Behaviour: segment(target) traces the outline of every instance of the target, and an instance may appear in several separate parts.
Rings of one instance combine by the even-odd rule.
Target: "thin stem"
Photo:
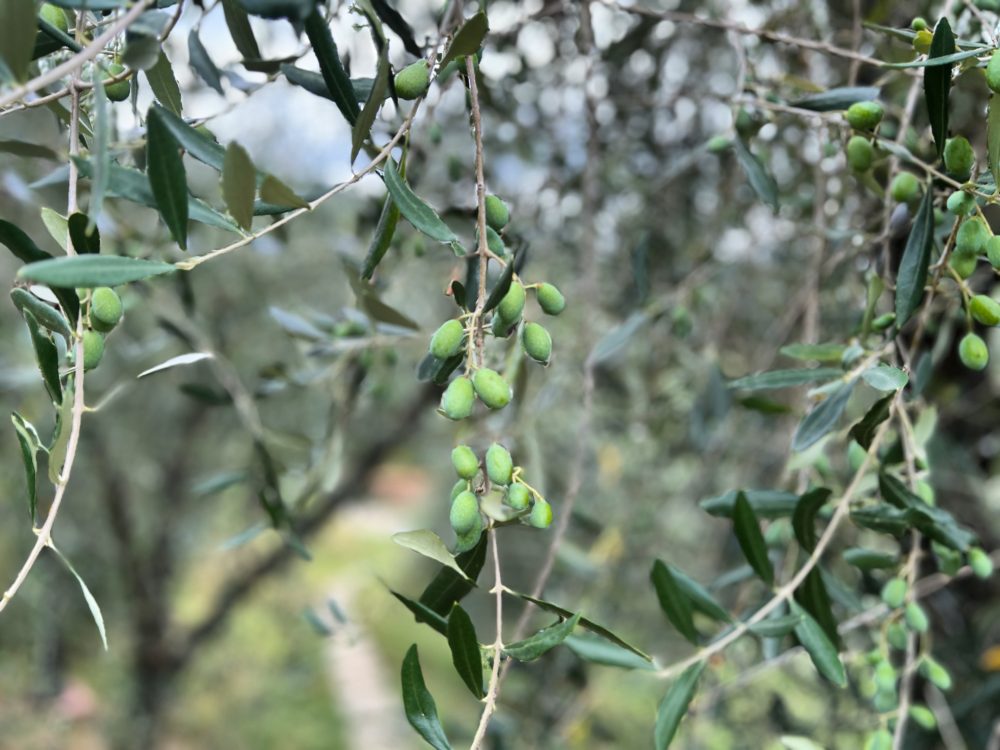
[[[477,206],[477,219],[478,241],[477,253],[479,258],[478,277],[478,302],[472,318],[474,340],[480,366],[484,365],[484,349],[485,329],[483,323],[486,299],[486,285],[489,256],[485,202],[486,196],[484,166],[482,128],[482,120],[479,101],[478,88],[475,75],[475,58],[471,55],[466,57],[466,68],[471,104],[471,117],[474,133]]]
[[[491,591],[495,596],[496,621],[495,623],[496,633],[493,646],[494,654],[490,678],[487,689],[484,708],[474,737],[469,750],[476,750],[481,747],[491,718],[496,711],[500,680],[500,666],[503,646],[502,633],[502,611],[504,587],[502,581],[496,530],[492,526],[488,532],[492,546],[492,553],[494,564],[494,586]]]

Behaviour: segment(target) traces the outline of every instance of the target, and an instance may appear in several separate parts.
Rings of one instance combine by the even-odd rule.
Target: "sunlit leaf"
[[[19,278],[56,287],[87,288],[102,286],[115,286],[140,280],[154,276],[174,272],[174,265],[165,263],[119,256],[95,255],[63,257],[41,261],[23,266],[18,272]]]
[[[525,639],[504,646],[504,653],[510,657],[522,661],[532,661],[540,657],[563,642],[569,636],[580,621],[581,615],[578,613],[569,618],[542,629]]]
[[[392,539],[395,543],[433,560],[451,569],[460,575],[465,576],[464,570],[459,566],[454,557],[448,550],[445,544],[435,532],[424,529],[393,534]]]

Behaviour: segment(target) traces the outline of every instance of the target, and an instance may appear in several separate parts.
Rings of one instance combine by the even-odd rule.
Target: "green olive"
[[[425,94],[429,87],[430,77],[428,63],[424,60],[420,60],[404,68],[396,74],[394,81],[396,93],[400,99],[409,100],[414,100]]]
[[[875,129],[881,121],[884,113],[882,107],[877,102],[871,101],[865,101],[863,102],[856,102],[850,106],[846,112],[846,118],[851,127],[857,130],[866,131],[871,131]]]
[[[469,489],[469,481],[462,479],[458,479],[454,485],[450,494],[450,500],[454,501],[457,496],[462,492]]]
[[[458,353],[461,349],[465,333],[464,327],[458,319],[452,319],[441,325],[435,332],[430,340],[429,349],[430,354],[439,359],[448,359]]]
[[[521,316],[525,303],[526,294],[523,285],[516,281],[512,281],[507,292],[501,300],[496,309],[498,315],[505,321],[509,323],[516,322]]]
[[[99,287],[93,290],[90,301],[89,316],[91,324],[97,331],[107,332],[114,328],[121,320],[123,316],[123,307],[121,299],[114,290],[108,287]]]
[[[911,601],[906,606],[904,613],[904,618],[907,625],[912,631],[919,633],[926,633],[929,627],[929,621],[925,611],[916,601]]]
[[[889,607],[893,609],[899,608],[905,602],[907,591],[907,584],[905,580],[899,577],[895,577],[886,582],[882,589],[881,594],[882,601]]]
[[[452,462],[458,476],[462,479],[469,480],[476,476],[479,469],[479,461],[473,450],[468,445],[460,445],[453,449],[451,455]]]
[[[949,671],[932,657],[926,654],[920,664],[919,673],[940,690],[947,691],[951,689],[953,683]]]
[[[991,265],[995,268],[1000,268],[1000,237],[993,236],[986,242],[986,255]]]
[[[906,630],[899,622],[892,622],[886,629],[886,640],[892,648],[902,651],[906,650],[908,639]]]
[[[881,659],[874,670],[874,681],[878,689],[889,691],[895,689],[898,675],[890,662],[883,659]]]
[[[485,463],[487,475],[493,484],[505,486],[511,483],[513,469],[513,463],[511,455],[507,449],[498,443],[493,443],[486,452]]]
[[[989,354],[987,346],[985,342],[981,337],[974,333],[968,333],[961,340],[959,346],[959,355],[960,359],[965,366],[972,370],[979,371],[983,370],[987,366],[989,359]]]
[[[1000,304],[987,295],[980,294],[972,297],[968,305],[970,315],[978,322],[987,326],[995,326],[1000,324]]]
[[[100,332],[89,330],[84,332],[82,337],[84,369],[89,371],[97,367],[101,362],[105,349],[104,337]]]
[[[874,158],[874,150],[872,145],[865,136],[855,135],[849,139],[846,149],[847,161],[851,169],[857,172],[864,172],[871,168]]]
[[[131,82],[128,78],[105,84],[105,94],[110,101],[119,102],[127,100],[131,92]],[[105,67],[109,77],[118,77],[126,71],[125,67],[118,63],[111,63]]]
[[[993,562],[990,556],[986,554],[984,550],[978,547],[972,547],[967,551],[967,556],[970,567],[975,575],[982,579],[987,579],[992,576],[994,568]]]
[[[987,224],[979,216],[964,220],[956,235],[955,248],[959,253],[969,253],[977,255],[984,253],[988,240],[992,237],[992,233]]]
[[[900,172],[894,178],[890,186],[890,193],[893,199],[902,203],[907,203],[914,200],[920,195],[921,189],[921,184],[918,178],[912,172]]]
[[[544,529],[551,525],[553,516],[550,504],[545,499],[537,498],[528,517],[528,524],[536,528]]]
[[[943,155],[946,171],[959,180],[968,180],[976,159],[971,144],[964,136],[955,136],[946,141]]]
[[[957,216],[969,216],[975,211],[977,203],[975,198],[970,194],[961,190],[957,190],[948,197],[946,204],[947,209],[953,214]]]
[[[953,252],[949,260],[949,266],[963,279],[967,279],[975,272],[978,261],[976,254],[967,252],[957,252]]]
[[[445,416],[453,420],[460,420],[468,417],[471,413],[474,401],[474,390],[472,382],[467,378],[463,376],[454,379],[448,386],[442,395],[440,409]]]
[[[485,209],[486,219],[488,226],[496,231],[500,231],[508,224],[510,217],[509,209],[502,199],[492,194],[486,196],[485,203]]]
[[[913,48],[920,54],[929,54],[931,43],[933,39],[933,34],[929,29],[925,28],[924,29],[918,30],[912,41]]]
[[[990,89],[995,92],[1000,92],[1000,50],[993,52],[986,69],[986,82]]]
[[[542,364],[547,364],[551,356],[552,346],[552,338],[546,329],[538,323],[530,322],[523,326],[521,340],[525,353],[532,359]]]
[[[927,29],[927,21],[922,17],[917,16],[911,22],[911,29],[918,32]]]
[[[488,368],[480,368],[473,376],[473,385],[476,394],[487,407],[494,410],[503,408],[510,402],[512,395],[511,388],[505,379],[497,372]]]
[[[476,528],[477,524],[481,524],[481,519],[478,499],[476,495],[467,490],[460,493],[452,502],[449,517],[452,528],[458,536],[463,536],[468,534]]]
[[[910,718],[924,729],[931,731],[937,728],[937,721],[933,712],[925,706],[917,704],[909,706],[908,711]]]
[[[531,502],[531,493],[525,485],[519,482],[511,483],[506,492],[506,503],[512,508],[519,511],[527,509]]]
[[[549,283],[542,283],[537,287],[536,292],[537,300],[543,312],[549,315],[559,315],[565,308],[566,302],[564,297],[557,287]]]

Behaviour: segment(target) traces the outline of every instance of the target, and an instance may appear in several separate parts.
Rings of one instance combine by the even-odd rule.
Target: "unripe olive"
[[[920,17],[915,17],[911,22],[911,28],[915,31],[921,31],[927,28],[927,22],[924,18]]]
[[[542,283],[537,288],[536,292],[537,300],[543,312],[549,315],[559,315],[565,308],[566,302],[564,297],[557,287],[549,283]]]
[[[953,252],[949,260],[949,266],[954,269],[961,279],[967,279],[975,272],[978,261],[976,254],[969,252],[957,252]]]
[[[850,106],[846,112],[846,118],[851,127],[857,130],[867,131],[871,131],[875,129],[881,121],[883,116],[883,109],[877,102],[871,101],[865,101],[863,102],[856,102]]]
[[[454,485],[450,494],[450,501],[454,501],[457,496],[462,492],[469,489],[469,481],[462,479],[458,479]]]
[[[114,328],[120,321],[123,315],[123,307],[121,299],[114,290],[108,287],[98,287],[92,291],[90,303],[89,314],[91,325],[98,331],[107,332]]]
[[[874,671],[874,682],[879,690],[889,691],[894,690],[896,686],[897,674],[891,663],[885,660],[881,660],[877,665]]]
[[[481,368],[473,375],[473,383],[475,392],[487,407],[491,409],[500,409],[504,407],[510,402],[512,395],[511,387],[500,374],[490,368]]]
[[[540,498],[536,500],[528,517],[528,523],[535,528],[544,529],[551,525],[552,519],[552,510],[550,504],[545,500]]]
[[[110,101],[119,102],[127,100],[131,92],[131,80],[125,79],[105,84],[105,94]],[[125,67],[118,63],[111,63],[105,67],[107,74],[111,77],[117,77],[125,72]]]
[[[736,130],[741,136],[748,137],[754,135],[761,128],[763,124],[758,116],[751,115],[749,111],[741,107],[736,114],[734,124]]]
[[[875,318],[872,322],[872,329],[876,331],[882,331],[892,326],[896,318],[895,312],[889,312]]]
[[[923,728],[927,730],[934,730],[937,726],[937,722],[934,713],[925,706],[917,704],[909,707],[908,712],[911,719]]]
[[[716,135],[709,139],[705,145],[706,150],[711,153],[719,153],[728,149],[732,144],[732,139],[723,135]]]
[[[995,326],[1000,324],[1000,304],[987,295],[980,294],[972,297],[969,303],[969,311],[974,320],[982,324],[988,326]]]
[[[488,249],[496,255],[502,258],[506,258],[509,255],[501,237],[492,227],[487,227],[486,234]]]
[[[989,555],[986,554],[984,550],[978,547],[971,547],[967,553],[968,561],[973,573],[978,577],[982,579],[987,579],[991,577],[994,567],[992,560]]]
[[[1000,92],[1000,50],[993,52],[986,69],[986,82],[990,89],[995,92]]]
[[[946,170],[959,180],[967,180],[971,174],[972,169],[975,162],[975,156],[970,143],[964,136],[956,136],[946,141],[943,156]]]
[[[889,712],[895,710],[898,706],[898,697],[894,689],[889,691],[882,690],[878,690],[875,695],[872,702],[874,707],[878,712],[883,713]]]
[[[478,498],[475,494],[467,490],[459,494],[452,503],[449,516],[450,523],[456,534],[462,536],[469,534],[481,521]]]
[[[916,601],[911,601],[906,606],[904,613],[904,618],[907,625],[910,629],[918,633],[925,633],[929,627],[929,621],[925,611]]]
[[[104,351],[104,339],[103,335],[96,331],[89,330],[84,332],[82,337],[84,369],[89,371],[97,367],[102,359]]]
[[[951,194],[947,200],[946,205],[947,209],[953,214],[957,216],[967,216],[973,213],[976,208],[976,200],[972,195],[961,190],[957,190]]]
[[[545,328],[538,323],[530,322],[523,327],[522,334],[522,346],[529,357],[539,363],[547,364],[551,356],[552,346],[551,336]]]
[[[487,475],[493,484],[505,486],[511,483],[513,468],[513,463],[511,455],[507,449],[498,443],[493,443],[488,449],[486,454],[485,463]]]
[[[894,609],[900,607],[905,601],[907,590],[907,584],[905,580],[899,577],[895,577],[886,582],[882,589],[881,594],[882,601],[889,607]]]
[[[451,457],[453,465],[459,477],[465,480],[469,480],[476,476],[479,469],[479,461],[473,450],[468,445],[461,445],[456,447],[452,450]]]
[[[404,68],[396,74],[394,81],[396,93],[400,99],[409,100],[414,100],[426,93],[430,82],[429,68],[426,60],[420,60]]]
[[[887,729],[879,729],[869,734],[866,739],[864,746],[864,750],[891,750],[893,739],[892,735]]]
[[[510,333],[517,321],[508,321],[498,314],[495,314],[492,319],[491,326],[491,331],[493,335],[499,338],[506,338]]]
[[[450,383],[442,395],[440,407],[445,416],[453,420],[460,420],[468,417],[471,413],[474,401],[474,391],[472,383],[469,379],[463,376],[455,379]]]
[[[904,627],[897,622],[889,624],[886,630],[886,638],[889,645],[898,650],[902,651],[906,649],[907,645],[907,633]]]
[[[1000,237],[993,236],[986,242],[986,255],[991,265],[995,268],[1000,268]]]
[[[920,194],[921,184],[918,178],[913,174],[909,172],[900,172],[894,178],[890,186],[890,193],[893,199],[902,203],[907,203],[916,199]]]
[[[971,253],[977,255],[983,253],[987,243],[992,234],[987,224],[979,216],[963,221],[956,235],[955,248],[960,253]]]
[[[46,3],[41,6],[39,13],[40,18],[64,33],[69,33],[69,19],[63,9],[48,3]]]
[[[531,493],[525,485],[518,482],[510,484],[506,492],[506,503],[512,508],[519,511],[527,509],[531,501]]]
[[[913,47],[919,54],[928,54],[934,36],[930,30],[925,28],[925,29],[918,30],[912,42]]]
[[[863,136],[855,135],[849,139],[846,149],[847,161],[851,169],[857,172],[865,172],[870,168],[874,159],[874,149],[868,139]]]
[[[485,209],[486,219],[488,226],[496,231],[500,231],[508,224],[510,217],[509,209],[503,200],[495,195],[490,194],[486,196],[485,203]]]
[[[482,534],[484,527],[484,521],[482,516],[477,516],[472,529],[467,533],[463,535],[456,535],[457,539],[455,550],[456,554],[473,549],[477,544]]]
[[[509,323],[516,322],[520,317],[524,308],[526,295],[524,287],[518,281],[512,281],[508,291],[501,300],[496,309],[498,314],[505,321]]]
[[[441,325],[432,336],[429,346],[429,353],[440,359],[448,359],[460,351],[465,333],[462,322],[456,319],[452,319]]]
[[[987,366],[989,359],[989,354],[987,346],[984,340],[976,334],[970,332],[963,337],[959,345],[959,353],[960,359],[965,366],[972,370],[979,371],[983,370]]]
[[[934,685],[934,686],[943,691],[947,691],[951,689],[952,685],[952,679],[950,674],[946,668],[930,656],[925,656],[922,661],[919,668],[919,673]]]

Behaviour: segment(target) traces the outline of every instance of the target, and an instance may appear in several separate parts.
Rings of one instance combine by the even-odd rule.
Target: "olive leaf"
[[[746,175],[752,188],[760,200],[777,212],[779,207],[778,196],[778,189],[775,180],[757,156],[752,153],[741,138],[735,138],[734,143],[734,149],[738,162]]]
[[[792,524],[795,535],[799,543],[805,551],[811,552],[816,544],[815,518],[819,510],[825,505],[832,493],[830,489],[821,487],[810,490],[800,497],[795,509],[792,520]]]
[[[230,214],[244,230],[249,230],[252,224],[255,193],[256,189],[254,165],[249,155],[235,140],[226,147],[222,173],[222,187],[223,197]]]
[[[792,612],[800,616],[800,620],[794,631],[796,636],[808,654],[818,672],[829,681],[842,688],[847,686],[846,673],[836,648],[814,618],[800,605],[794,601],[790,601]]]
[[[834,427],[845,409],[854,387],[856,381],[853,380],[841,386],[809,412],[799,424],[793,437],[792,449],[796,451],[803,451],[818,441]]]
[[[179,145],[164,122],[159,109],[150,107],[147,117],[147,159],[149,183],[155,202],[156,207],[175,240],[182,249],[186,249],[187,225],[189,215],[186,173],[179,149]]]
[[[388,191],[403,217],[422,233],[439,242],[452,245],[453,249],[458,245],[458,238],[451,229],[430,206],[415,194],[399,172],[393,159],[389,158],[386,162],[383,175]]]
[[[143,72],[157,100],[170,111],[177,115],[181,114],[183,106],[180,89],[177,82],[170,62],[165,53],[161,50],[155,64]]]
[[[876,100],[879,96],[880,88],[871,86],[856,86],[852,87],[841,87],[829,89],[820,93],[810,95],[791,101],[789,105],[796,108],[820,112],[847,110],[851,105],[857,102]]]
[[[63,257],[40,261],[23,266],[18,272],[18,278],[56,287],[81,288],[90,288],[102,286],[116,286],[176,271],[173,265],[166,263],[119,256],[91,255]]]
[[[318,7],[314,7],[305,19],[304,28],[320,67],[323,80],[330,95],[340,111],[352,127],[357,121],[360,111],[350,80],[343,66],[329,27]]]
[[[400,214],[397,204],[388,193],[385,198],[378,222],[363,265],[362,278],[368,280],[372,278],[375,270],[385,255],[391,245]]]
[[[457,573],[448,566],[440,570],[423,591],[419,598],[419,603],[442,617],[450,611],[452,604],[461,600],[472,590],[485,563],[487,546],[487,535],[483,535],[475,547],[454,557],[462,573]]]
[[[826,368],[777,370],[747,376],[728,382],[727,387],[731,389],[752,390],[775,389],[785,388],[842,377],[843,373],[839,368]]]
[[[774,571],[767,552],[767,547],[756,514],[742,492],[737,494],[733,509],[733,526],[736,537],[745,557],[757,575],[769,586],[773,584],[774,576]]]
[[[952,69],[950,61],[949,64],[926,67],[924,74],[924,94],[933,137],[936,145],[938,158],[942,155],[948,134],[948,124],[949,116],[948,99],[951,86]],[[936,26],[927,58],[947,58],[955,53],[955,40],[947,18],[941,18]]]
[[[36,525],[37,515],[37,454],[41,446],[41,441],[33,425],[16,412],[12,412],[11,418],[21,450],[26,479],[28,508],[32,525]]]
[[[895,311],[896,315],[895,325],[899,330],[907,322],[922,300],[934,241],[934,192],[929,185],[925,191],[916,215],[901,259],[896,281]]]
[[[79,585],[91,615],[97,628],[105,651],[108,651],[108,646],[107,635],[103,616],[100,607],[98,603],[83,579],[68,559],[51,542],[47,547],[52,550],[74,577]]]
[[[698,635],[693,623],[691,603],[685,593],[675,580],[669,568],[660,560],[655,560],[650,573],[650,578],[656,592],[661,608],[668,619],[683,637],[693,643],[697,643]]]
[[[466,21],[455,35],[447,51],[441,59],[439,65],[439,69],[443,69],[449,63],[459,57],[475,54],[479,49],[489,29],[487,16],[482,11]]]
[[[453,603],[448,620],[446,636],[456,671],[477,700],[486,696],[483,684],[483,667],[479,641],[471,618],[458,603]]]
[[[246,58],[258,59],[262,56],[253,31],[247,13],[237,0],[222,0],[222,4],[225,21],[229,30],[231,38],[241,55]]]
[[[410,724],[425,740],[437,750],[452,750],[438,718],[437,709],[433,697],[426,687],[419,661],[417,646],[413,644],[409,649],[404,658],[401,671],[402,695],[405,713]]]
[[[465,578],[465,572],[457,562],[455,558],[448,550],[445,544],[437,534],[427,529],[395,533],[392,537],[393,542],[435,561],[449,568]]]
[[[199,77],[211,88],[221,95],[225,92],[222,87],[220,71],[212,60],[199,35],[199,27],[195,26],[188,34],[188,50],[190,64]]]
[[[681,721],[687,713],[690,704],[696,692],[698,682],[706,666],[706,661],[699,661],[684,671],[671,685],[661,702],[658,708],[654,734],[654,747],[658,750],[666,750],[673,740]]]
[[[524,640],[505,645],[503,650],[506,655],[521,661],[533,661],[560,644],[570,635],[581,619],[581,615],[577,613],[570,617],[540,630]]]
[[[763,518],[778,518],[792,515],[799,501],[799,496],[794,493],[780,490],[731,490],[721,495],[706,499],[699,502],[700,507],[711,515],[719,517],[732,517],[735,503],[738,495],[742,494],[749,503],[757,516]]]

